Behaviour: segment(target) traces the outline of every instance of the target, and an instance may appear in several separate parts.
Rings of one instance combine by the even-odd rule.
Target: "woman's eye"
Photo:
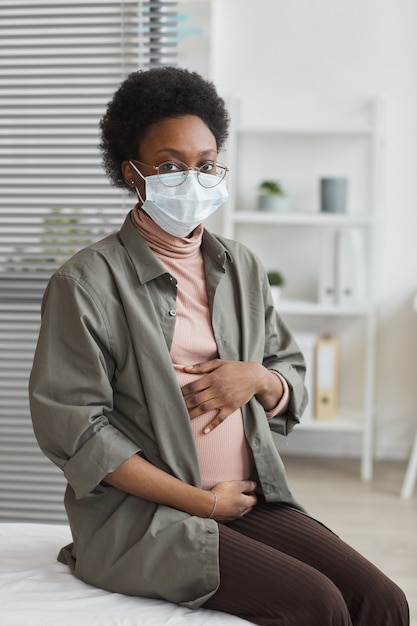
[[[174,162],[164,162],[166,163],[162,163],[159,167],[159,171],[162,173],[173,173],[177,172],[182,171],[183,168],[178,163]]]
[[[200,166],[200,170],[203,174],[204,173],[214,174],[216,169],[215,163],[211,161],[209,161]]]

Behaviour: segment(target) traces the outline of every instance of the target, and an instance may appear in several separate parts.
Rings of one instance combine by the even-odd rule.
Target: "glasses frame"
[[[179,186],[185,182],[190,171],[196,171],[197,175],[197,179],[200,185],[205,188],[213,188],[219,185],[226,175],[229,170],[226,166],[215,161],[208,160],[200,167],[190,167],[186,164],[180,161],[170,160],[165,161],[156,166],[147,164],[135,159],[131,159],[133,163],[137,163],[145,167],[155,170],[161,183],[168,187],[174,187]],[[159,171],[162,166],[169,163],[173,163],[184,166],[184,170],[179,170],[184,174],[184,178],[177,185],[167,185],[163,178],[164,174]],[[217,174],[211,175],[218,180],[214,185],[209,186],[202,184],[199,175],[205,173],[201,171],[201,168],[208,163],[214,164],[213,166],[222,168],[223,172],[222,178],[216,175]],[[169,171],[165,174],[169,175]]]

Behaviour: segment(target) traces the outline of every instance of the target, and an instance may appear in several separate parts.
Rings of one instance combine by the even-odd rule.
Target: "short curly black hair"
[[[109,103],[100,124],[101,136],[100,148],[104,168],[114,186],[126,188],[126,184],[121,171],[121,162],[137,158],[138,144],[145,136],[151,125],[165,118],[180,117],[186,115],[195,115],[202,119],[214,135],[218,151],[223,147],[228,134],[229,116],[224,101],[217,93],[215,86],[197,73],[183,68],[169,67],[160,67],[131,73],[120,86]]]

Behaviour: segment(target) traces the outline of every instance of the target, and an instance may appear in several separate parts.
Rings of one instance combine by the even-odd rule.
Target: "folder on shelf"
[[[366,263],[363,233],[357,229],[350,228],[341,230],[337,234],[337,255],[336,270],[337,274],[336,285],[336,300],[337,304],[342,306],[360,304],[364,302],[366,294],[365,276],[366,270]]]
[[[314,376],[315,366],[315,349],[317,341],[317,334],[309,332],[295,331],[293,335],[304,357],[306,364],[305,386],[307,390],[309,400],[302,416],[302,423],[309,423],[313,421],[314,417],[314,403],[315,399],[314,386],[315,374]]]
[[[338,377],[339,355],[339,344],[338,339],[325,335],[317,339],[316,348],[315,379],[315,418],[318,420],[330,420],[334,418],[336,414],[338,405]]]
[[[337,239],[336,234],[333,229],[324,228],[321,234],[320,240],[319,261],[318,292],[318,300],[320,304],[334,305],[336,302],[336,265],[337,255],[336,247]]]

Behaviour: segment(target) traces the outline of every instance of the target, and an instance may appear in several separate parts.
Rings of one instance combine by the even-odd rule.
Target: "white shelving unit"
[[[232,125],[227,149],[229,201],[224,210],[223,232],[227,236],[247,244],[259,257],[268,270],[278,269],[284,274],[286,281],[279,310],[294,331],[313,332],[318,335],[328,332],[340,338],[341,351],[340,366],[341,393],[338,413],[332,421],[308,420],[296,428],[300,431],[308,431],[312,438],[326,431],[340,437],[351,433],[361,438],[361,476],[364,481],[372,478],[374,439],[375,301],[374,271],[377,253],[378,223],[381,202],[378,184],[382,155],[381,122],[381,102],[375,101],[359,105],[361,116],[339,123],[279,124],[278,120],[248,125],[241,121],[241,103],[236,100],[231,103]],[[331,301],[323,299],[320,289],[322,266],[321,256],[328,240],[323,234],[332,233],[332,238],[344,232],[357,233],[361,246],[361,256],[355,253],[352,262],[356,264],[362,287],[362,292],[349,302],[338,300],[337,295],[331,296]],[[349,182],[349,197],[346,214],[320,213],[319,198],[319,177],[346,176]],[[291,197],[292,207],[287,213],[257,211],[257,186],[263,180],[279,180]]]

